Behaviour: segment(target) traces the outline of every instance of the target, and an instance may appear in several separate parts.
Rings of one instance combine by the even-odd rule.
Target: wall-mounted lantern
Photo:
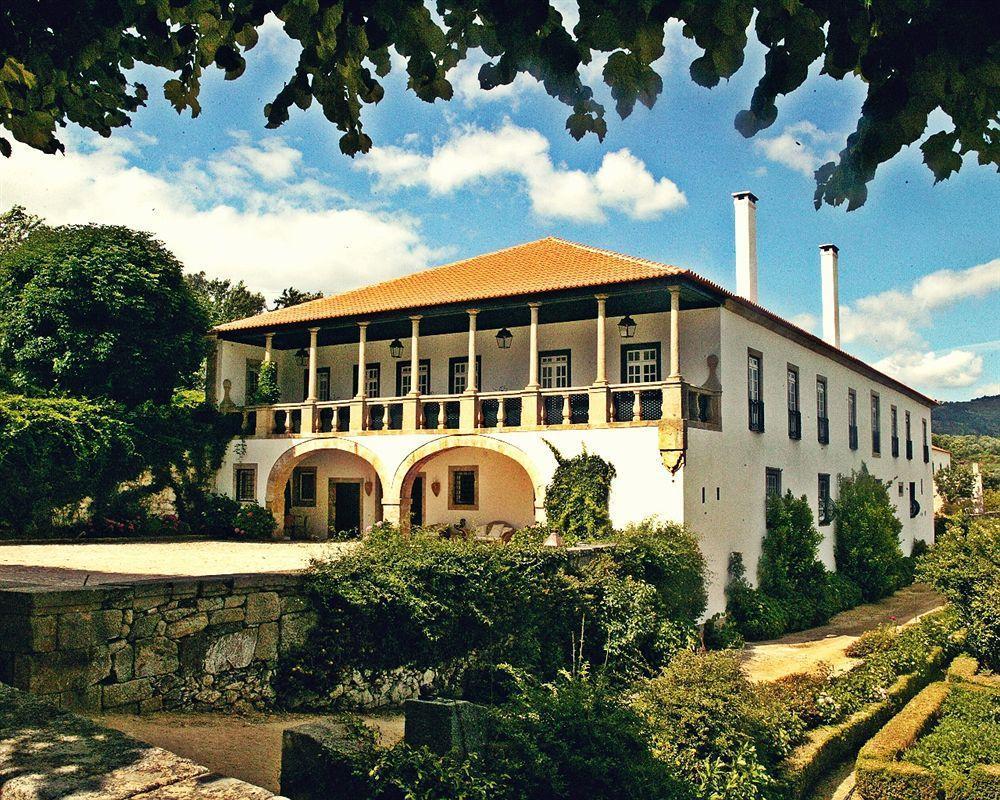
[[[637,325],[635,321],[630,315],[627,315],[619,321],[618,326],[621,338],[626,339],[632,338],[635,336]]]
[[[295,360],[298,366],[303,367],[307,367],[309,360],[309,355],[308,351],[303,348],[299,348],[294,355]]]
[[[500,349],[509,349],[513,338],[511,331],[504,326],[496,335],[497,344]]]
[[[397,359],[401,357],[403,352],[403,345],[400,339],[396,338],[389,345],[390,356]]]

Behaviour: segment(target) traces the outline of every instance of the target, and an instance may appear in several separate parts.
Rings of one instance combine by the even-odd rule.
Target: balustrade
[[[538,424],[544,426],[577,425],[591,424],[592,389],[587,386],[528,391],[479,392],[474,395],[427,395],[415,398],[381,398],[277,404],[243,409],[243,434],[272,435],[332,434],[359,430],[382,431],[419,430],[432,431],[467,429],[470,423],[462,421],[463,403],[472,403],[472,429],[500,430],[521,427],[525,418],[525,403],[538,401]],[[674,381],[652,384],[620,384],[609,387],[610,399],[608,421],[618,423],[655,422],[678,413],[686,420],[700,427],[716,428],[721,421],[721,392]],[[404,421],[405,402],[416,402],[416,414],[409,423]],[[352,426],[352,414],[361,414],[359,423]],[[600,411],[593,423],[601,424],[604,412]],[[678,400],[667,402],[668,391]]]

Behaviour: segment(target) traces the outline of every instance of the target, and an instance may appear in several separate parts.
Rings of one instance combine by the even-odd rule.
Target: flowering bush
[[[277,526],[276,522],[270,511],[257,504],[248,503],[241,505],[235,516],[233,524],[233,532],[236,537],[242,539],[267,539],[273,537]]]

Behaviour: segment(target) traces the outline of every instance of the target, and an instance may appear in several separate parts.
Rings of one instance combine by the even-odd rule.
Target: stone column
[[[319,328],[309,328],[310,337],[309,346],[308,379],[308,392],[306,402],[315,402],[318,398],[318,350],[317,343]]]
[[[670,297],[670,379],[681,379],[680,360],[679,324],[680,308],[680,287],[669,287]]]
[[[357,376],[358,380],[358,387],[356,395],[350,405],[349,431],[360,431],[365,429],[366,411],[366,340],[368,321],[358,322],[359,331]]]
[[[529,380],[526,388],[531,389],[539,389],[538,374],[538,326],[540,302],[528,303],[530,314],[529,341]]]
[[[410,359],[411,387],[407,397],[402,402],[403,409],[402,424],[402,430],[417,430],[420,415],[419,367],[419,325],[421,316],[414,315],[410,317],[411,323],[411,355]]]
[[[409,394],[414,395],[419,395],[419,327],[421,316],[415,315],[410,317],[411,323],[411,388]]]
[[[273,351],[273,341],[274,333],[265,334],[264,357],[263,359],[264,363],[269,363],[272,361]]]
[[[300,430],[302,434],[315,432],[318,419],[315,406],[318,396],[318,337],[319,327],[309,329],[310,338],[309,344],[308,381],[308,394],[302,410]]]
[[[529,341],[529,380],[522,396],[522,413],[521,424],[525,426],[533,426],[538,424],[540,403],[538,369],[538,331],[540,302],[528,303],[530,314]]]
[[[478,417],[478,403],[476,353],[476,343],[477,321],[478,309],[468,309],[469,318],[468,347],[467,383],[465,391],[460,399],[460,430],[472,430],[477,427]]]
[[[597,328],[595,381],[589,390],[589,403],[588,420],[590,424],[605,424],[609,421],[610,411],[610,395],[606,372],[606,294],[598,294],[594,296],[597,301]]]

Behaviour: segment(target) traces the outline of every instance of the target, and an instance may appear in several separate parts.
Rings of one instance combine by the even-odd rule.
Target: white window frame
[[[541,389],[567,388],[570,386],[570,351],[565,351],[539,353],[539,373]]]

